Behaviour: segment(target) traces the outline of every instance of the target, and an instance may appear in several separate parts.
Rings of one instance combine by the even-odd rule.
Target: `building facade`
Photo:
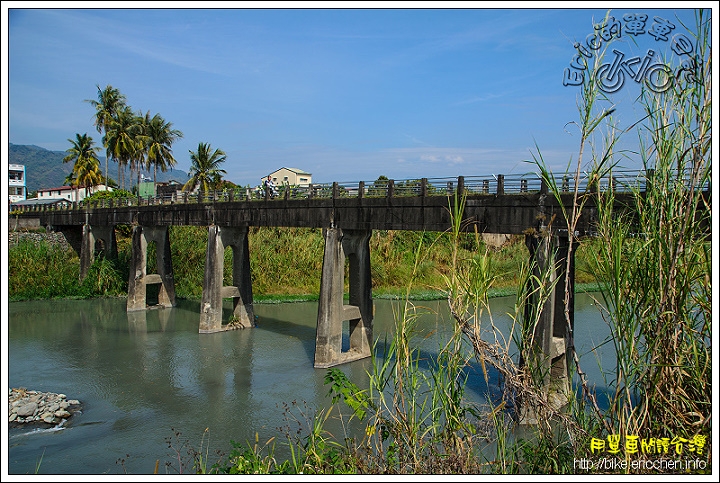
[[[64,186],[37,190],[37,200],[66,200],[70,202],[78,202],[95,192],[108,190],[113,191],[112,187],[107,187],[101,184],[88,189],[81,187],[76,190],[76,187]]]
[[[9,202],[12,203],[24,200],[27,198],[27,191],[25,169],[25,165],[13,164],[9,164]]]
[[[312,183],[312,175],[302,170],[295,168],[289,168],[283,167],[276,171],[269,174],[276,186],[286,185],[293,186],[301,186],[306,187]],[[267,178],[265,177],[261,182]]]

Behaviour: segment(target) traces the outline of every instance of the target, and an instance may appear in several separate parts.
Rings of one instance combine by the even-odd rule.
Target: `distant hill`
[[[26,177],[26,182],[28,194],[41,189],[57,187],[65,185],[65,180],[72,170],[72,163],[64,163],[63,158],[68,154],[64,151],[52,151],[33,145],[18,145],[10,143],[9,147],[8,160],[9,164],[25,165]],[[190,178],[185,171],[174,169],[163,173],[158,171],[157,181],[161,182],[173,180],[183,183]],[[118,172],[117,162],[111,161],[109,165],[109,177],[117,182]],[[129,168],[125,167],[125,182],[128,187],[134,186],[136,179],[131,180]],[[105,156],[99,156],[102,174],[105,175]],[[142,173],[147,177],[152,177],[153,173],[143,170]]]

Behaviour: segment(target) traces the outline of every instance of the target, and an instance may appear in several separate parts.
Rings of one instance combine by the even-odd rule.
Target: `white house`
[[[101,184],[88,189],[80,187],[77,191],[75,187],[68,186],[54,187],[56,188],[39,189],[37,192],[37,200],[51,200],[64,199],[70,202],[78,202],[95,192],[108,190],[113,191],[113,187],[107,187]]]
[[[312,175],[300,169],[283,167],[274,172],[270,173],[269,174],[276,186],[286,185],[295,186],[302,186],[306,187],[312,183]],[[261,184],[268,177],[266,176],[261,180]]]

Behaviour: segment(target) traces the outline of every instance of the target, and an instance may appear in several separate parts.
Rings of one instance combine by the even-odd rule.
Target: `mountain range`
[[[33,145],[20,145],[9,143],[8,160],[9,164],[25,165],[26,184],[28,196],[40,189],[45,189],[64,186],[66,177],[71,173],[73,164],[63,162],[63,158],[68,154],[64,151],[52,151]],[[158,170],[156,182],[165,182],[173,180],[183,183],[189,179],[189,175],[185,171],[174,169],[164,172]],[[109,177],[117,182],[118,170],[117,163],[111,160],[109,164]],[[134,186],[137,174],[131,179],[129,167],[125,167],[125,176],[126,186]],[[98,156],[103,176],[105,173],[105,157]],[[150,171],[140,170],[145,177],[151,178],[154,174]]]

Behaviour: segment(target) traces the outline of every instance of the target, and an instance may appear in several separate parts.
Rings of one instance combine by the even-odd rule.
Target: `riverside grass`
[[[117,226],[118,260],[110,260],[99,256],[91,267],[87,278],[79,283],[79,258],[71,248],[53,243],[22,238],[9,245],[8,297],[12,301],[63,298],[121,297],[127,295],[128,265],[131,247],[130,226]],[[273,303],[318,300],[324,244],[321,230],[306,228],[251,228],[249,235],[253,296],[256,303]],[[448,234],[389,231],[374,231],[370,241],[373,294],[375,298],[398,299],[403,297],[413,273],[415,246],[423,240],[426,259],[417,267],[416,281],[410,296],[411,300],[430,300],[446,298],[443,276],[451,262],[452,244]],[[201,300],[208,231],[203,227],[170,227],[170,236],[176,295],[180,299]],[[497,280],[489,296],[514,295],[520,266],[530,257],[521,236],[512,238],[501,248],[488,247],[476,234],[461,234],[460,250],[465,254],[488,250]],[[595,241],[588,239],[579,248],[576,274],[579,290],[592,291],[597,289],[589,271],[597,250]],[[225,254],[225,284],[231,284],[232,251],[228,247]],[[148,246],[147,273],[155,273],[154,242]]]

